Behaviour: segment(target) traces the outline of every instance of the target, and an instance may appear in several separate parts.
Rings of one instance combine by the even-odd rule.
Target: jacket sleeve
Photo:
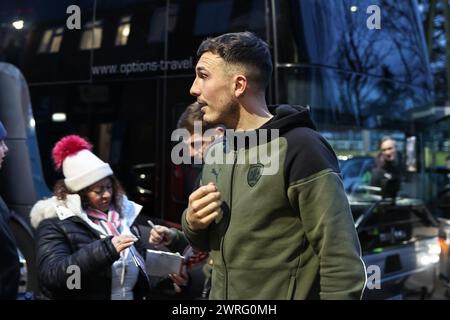
[[[189,244],[188,240],[185,235],[182,231],[174,228],[170,228],[175,232],[175,236],[171,243],[167,246],[170,251],[182,253]]]
[[[0,196],[0,299],[15,300],[17,297],[17,293],[19,284],[20,268],[15,239],[10,227],[9,228],[10,212],[8,208]]]
[[[372,171],[371,174],[371,179],[370,184],[373,186],[381,187],[382,186],[383,172],[379,167],[375,167]]]
[[[288,196],[292,205],[298,208],[301,220],[304,225],[306,236],[313,249],[314,253],[319,257],[320,271],[320,299],[361,299],[366,281],[365,267],[361,257],[361,250],[349,204],[339,175],[329,168],[290,185],[288,189]]]
[[[48,219],[40,223],[37,232],[37,261],[39,269],[39,276],[40,280],[44,286],[50,289],[62,289],[66,288],[67,277],[71,275],[67,271],[69,266],[74,265],[79,267],[81,275],[87,275],[108,267],[120,257],[111,242],[111,237],[93,241],[75,252],[73,250],[68,242],[65,234],[56,223],[57,219]]]
[[[186,218],[187,208],[183,213],[181,221],[182,223],[182,228],[185,236],[188,241],[194,249],[205,252],[210,252],[209,237],[209,227],[206,229],[193,231],[195,230],[190,229],[187,223]]]

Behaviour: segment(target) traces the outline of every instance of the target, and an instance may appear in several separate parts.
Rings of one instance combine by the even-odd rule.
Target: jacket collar
[[[101,227],[97,225],[89,219],[86,213],[82,208],[81,204],[81,200],[78,194],[68,194],[66,200],[58,200],[55,196],[45,200],[38,201],[33,207],[30,214],[31,223],[34,228],[38,227],[39,223],[46,219],[54,218],[58,217],[61,221],[72,217],[77,217],[94,229],[104,234],[104,232]],[[125,195],[122,200],[122,210],[121,215],[122,223],[128,228],[132,225],[142,208],[142,206],[129,200]]]

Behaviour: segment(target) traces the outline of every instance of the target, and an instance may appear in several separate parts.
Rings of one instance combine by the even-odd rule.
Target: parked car
[[[341,173],[343,178],[344,187],[347,193],[350,194],[359,190],[361,186],[369,185],[371,176],[371,172],[375,165],[374,158],[369,156],[356,156],[346,160],[340,160]]]
[[[438,235],[438,223],[420,199],[397,198],[395,202],[390,199],[383,199],[379,196],[368,194],[351,194],[349,198],[355,223],[362,249],[363,258],[368,272],[368,282],[363,299],[429,299],[435,290],[441,251]]]
[[[422,299],[431,297],[436,286],[440,257],[440,244],[438,234],[438,222],[425,205],[420,199],[398,197],[394,199],[384,199],[380,188],[370,186],[370,173],[375,164],[374,159],[368,156],[358,156],[340,162],[342,175],[344,184],[352,210],[362,250],[363,257],[368,273],[368,284],[363,299]]]

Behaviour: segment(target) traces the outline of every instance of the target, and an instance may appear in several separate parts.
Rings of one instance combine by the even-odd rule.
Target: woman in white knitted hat
[[[52,153],[57,169],[61,168],[65,178],[55,184],[53,198],[36,202],[31,212],[31,223],[37,230],[37,259],[39,270],[39,281],[43,294],[52,299],[109,299],[118,300],[145,299],[149,292],[149,285],[143,258],[144,248],[138,237],[132,233],[137,233],[137,228],[131,227],[142,207],[128,199],[109,165],[90,152],[92,147],[85,139],[75,135],[63,137],[55,146]]]

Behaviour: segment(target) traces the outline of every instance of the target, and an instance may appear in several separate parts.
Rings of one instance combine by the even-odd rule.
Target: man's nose
[[[190,93],[191,95],[196,97],[200,95],[200,94],[197,83],[197,78],[196,78],[193,83],[190,89]]]

